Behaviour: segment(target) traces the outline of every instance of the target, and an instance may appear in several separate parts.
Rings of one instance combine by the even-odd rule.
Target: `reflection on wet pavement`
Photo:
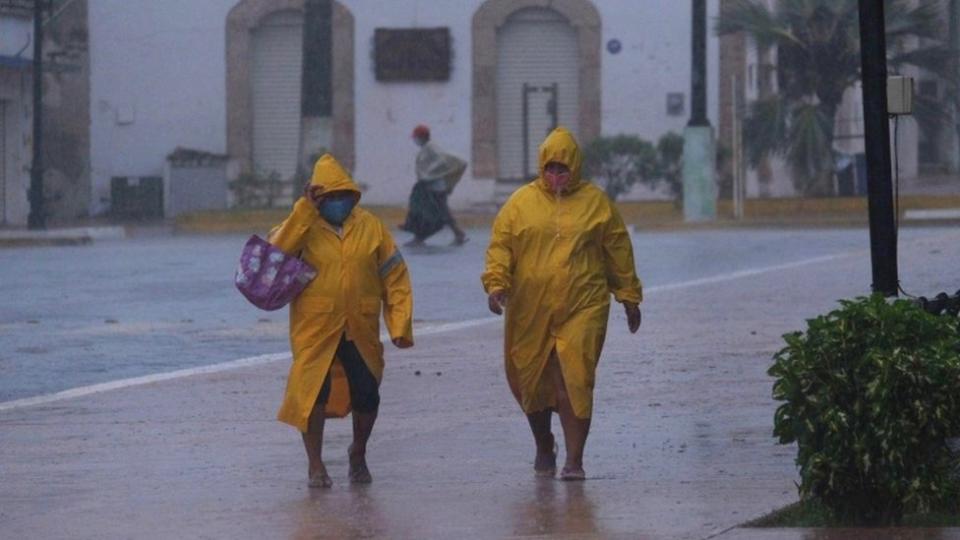
[[[589,488],[586,482],[561,482],[551,479],[536,479],[529,493],[520,500],[510,501],[499,514],[504,515],[513,515],[513,536],[562,535],[593,535],[602,537],[602,531],[598,530],[597,524],[594,519],[594,504],[590,497]]]
[[[782,334],[802,327],[805,319],[833,308],[837,299],[866,293],[871,279],[867,253],[832,259],[826,262],[656,292],[644,299],[644,325],[638,335],[627,334],[622,310],[613,313],[597,377],[593,423],[584,458],[589,480],[580,484],[534,478],[532,470],[534,447],[527,423],[507,388],[503,372],[502,327],[496,322],[419,336],[415,349],[387,352],[380,416],[367,453],[375,483],[358,487],[346,483],[346,451],[351,435],[350,421],[331,421],[326,425],[324,455],[335,486],[327,491],[308,490],[300,435],[273,419],[285,386],[287,360],[133,387],[43,405],[0,411],[0,538],[76,538],[328,538],[445,539],[502,538],[723,539],[950,538],[955,533],[934,531],[830,531],[737,529],[737,525],[796,501],[794,448],[777,444],[771,435],[770,356],[782,346]],[[916,291],[955,290],[960,233],[933,233],[926,239],[901,246],[903,262],[927,257],[927,264],[903,264],[902,281]],[[445,280],[474,280],[475,274],[444,275]],[[23,357],[43,357],[39,350]]]

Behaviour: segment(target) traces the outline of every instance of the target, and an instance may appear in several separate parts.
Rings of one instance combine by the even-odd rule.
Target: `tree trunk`
[[[825,137],[823,152],[818,161],[815,176],[807,185],[806,195],[810,196],[829,197],[836,195],[836,188],[834,180],[835,169],[833,151],[833,147],[836,115],[839,107],[839,103],[822,102],[820,108],[825,118],[830,119],[823,128]]]

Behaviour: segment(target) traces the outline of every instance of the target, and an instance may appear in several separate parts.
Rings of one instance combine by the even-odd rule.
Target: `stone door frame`
[[[595,6],[588,0],[486,0],[475,12],[472,21],[472,52],[473,56],[472,75],[472,170],[475,178],[498,178],[498,164],[496,146],[497,126],[496,89],[497,59],[497,30],[505,24],[509,16],[522,9],[534,7],[553,9],[567,19],[577,32],[579,53],[579,135],[581,144],[586,144],[601,134],[601,18]]]
[[[240,171],[249,172],[252,168],[252,145],[253,131],[252,94],[250,81],[252,32],[264,18],[275,12],[289,10],[304,12],[304,0],[241,0],[229,12],[226,23],[226,61],[227,153],[239,166]],[[333,4],[332,39],[332,145],[331,152],[348,170],[352,170],[355,165],[354,64],[354,19],[352,13],[336,0]]]

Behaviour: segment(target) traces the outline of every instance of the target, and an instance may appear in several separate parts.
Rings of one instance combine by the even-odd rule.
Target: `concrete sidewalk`
[[[497,321],[425,336],[409,351],[388,350],[381,411],[368,456],[375,483],[357,488],[346,483],[346,450],[350,436],[349,420],[328,422],[324,457],[336,486],[327,491],[306,489],[306,462],[298,433],[272,419],[281,398],[288,365],[286,361],[126,388],[70,400],[0,412],[0,537],[7,538],[684,538],[817,538],[810,530],[740,530],[736,526],[796,500],[794,448],[777,446],[771,434],[774,405],[770,398],[771,381],[765,374],[783,333],[804,328],[804,320],[836,307],[835,300],[869,292],[869,253],[865,250],[763,272],[741,273],[648,291],[640,335],[629,336],[622,311],[615,306],[598,376],[594,422],[586,454],[587,482],[572,484],[532,477],[533,446],[525,420],[506,388],[502,367],[501,325]],[[904,287],[925,293],[957,289],[959,231],[900,245]],[[936,538],[949,537],[955,531],[935,531]]]

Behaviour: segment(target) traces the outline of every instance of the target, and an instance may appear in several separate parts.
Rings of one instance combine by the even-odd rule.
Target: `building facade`
[[[29,209],[27,193],[30,184],[31,142],[31,96],[32,20],[24,10],[0,9],[0,226],[26,225]]]
[[[537,144],[554,124],[568,125],[584,144],[598,135],[633,134],[652,140],[669,131],[682,132],[689,115],[691,2],[637,2],[633,0],[395,0],[387,3],[356,0],[174,0],[89,0],[92,212],[109,211],[112,178],[163,177],[165,158],[177,147],[228,155],[231,178],[247,171],[289,178],[302,174],[318,151],[332,151],[365,187],[365,201],[375,204],[403,204],[414,180],[411,129],[418,124],[430,125],[437,145],[466,158],[470,165],[451,202],[460,207],[492,201],[513,189],[535,169]],[[711,99],[715,95],[719,50],[715,37],[708,42]],[[710,99],[710,118],[716,118],[716,100]],[[711,17],[717,13],[718,1],[708,2]]]
[[[745,35],[741,33],[722,36],[720,40],[718,135],[721,141],[731,142],[742,135],[742,122],[751,103],[777,93],[777,50],[762,50]],[[918,184],[919,176],[955,175],[960,170],[957,129],[947,123],[934,126],[921,126],[916,116],[906,115],[891,123],[891,145],[896,154],[901,184]],[[839,171],[835,177],[834,193],[841,195],[866,195],[866,181],[862,88],[858,82],[847,89],[835,118],[833,149],[837,157],[836,169],[849,168],[846,177]],[[789,197],[798,195],[792,172],[783,159],[773,156],[754,168],[743,165],[745,195],[749,198]],[[906,65],[899,74],[894,67],[888,68],[890,75],[904,75],[914,78],[914,93],[947,104],[947,86],[937,75]],[[958,9],[958,2],[942,2],[943,22],[959,16],[958,12],[950,14],[950,9]],[[775,12],[780,0],[756,0]],[[732,164],[728,163],[723,175],[729,184]],[[720,9],[736,4],[733,0],[720,0]],[[944,24],[944,33],[952,25]],[[949,36],[944,35],[944,42],[950,42]]]
[[[90,110],[87,44],[87,16],[85,0],[58,0],[51,3],[44,17],[42,160],[44,188],[44,214],[50,223],[67,222],[88,216],[90,211]],[[7,0],[0,3],[0,226],[25,226],[30,210],[28,195],[31,178],[34,135],[33,128],[33,21],[32,3],[24,0]]]

